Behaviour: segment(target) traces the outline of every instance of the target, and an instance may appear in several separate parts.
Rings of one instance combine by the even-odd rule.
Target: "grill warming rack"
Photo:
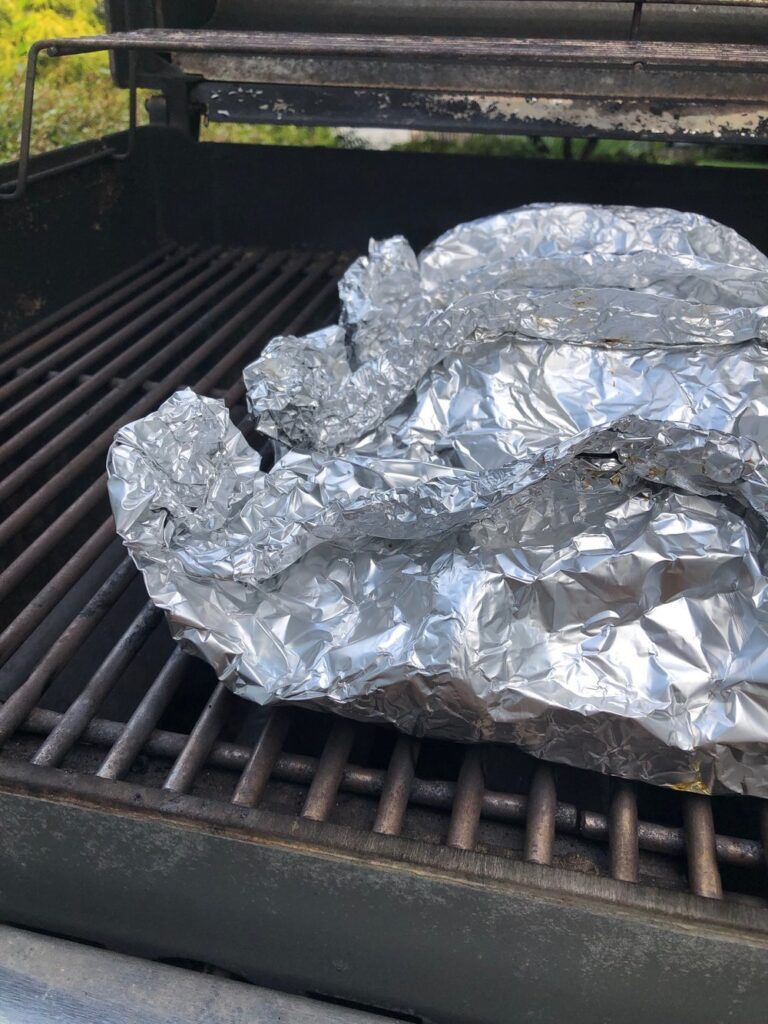
[[[427,10],[426,21],[413,23],[410,33],[400,27],[395,11],[377,29],[366,13],[355,31],[347,31],[343,3],[320,13],[289,6],[274,24],[260,24],[258,13],[248,13],[249,30],[228,28],[243,21],[236,2],[212,4],[213,15],[206,25],[167,27],[162,0],[147,24],[118,0],[108,0],[108,21],[116,31],[90,36],[39,40],[28,52],[16,181],[0,187],[0,200],[15,201],[24,196],[29,178],[35,85],[40,57],[109,52],[116,83],[129,89],[127,150],[120,151],[110,142],[64,166],[35,172],[36,180],[101,159],[125,159],[133,148],[137,118],[137,86],[161,91],[147,103],[152,123],[172,125],[196,136],[202,116],[215,121],[333,125],[557,135],[743,143],[765,142],[768,137],[768,0],[703,0],[683,22],[679,18],[696,0],[564,0],[542,6],[543,16],[526,21],[526,4],[508,0],[490,20],[473,21],[472,0],[454,9],[474,31],[451,31],[441,10]],[[644,34],[644,11],[674,14],[677,25],[654,25]],[[565,24],[573,35],[564,39],[560,33]]]

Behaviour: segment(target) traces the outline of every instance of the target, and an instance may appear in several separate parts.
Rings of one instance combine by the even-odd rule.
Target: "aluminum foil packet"
[[[766,522],[768,518],[768,259],[730,229],[703,217],[669,210],[573,205],[534,205],[456,227],[417,256],[402,236],[374,243],[340,281],[340,323],[303,337],[276,337],[244,372],[250,410],[277,457],[268,473],[220,401],[179,390],[153,414],[120,430],[109,454],[109,488],[118,530],[181,646],[204,657],[233,691],[262,704],[299,700],[361,719],[390,722],[411,733],[459,740],[512,742],[538,756],[608,773],[703,792],[734,791],[768,797],[768,596],[766,590]]]

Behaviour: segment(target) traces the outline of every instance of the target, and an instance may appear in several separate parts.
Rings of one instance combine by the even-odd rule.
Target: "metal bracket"
[[[137,86],[136,53],[133,49],[129,51],[129,112],[128,143],[125,151],[121,152],[110,146],[49,169],[29,174],[29,165],[33,119],[34,97],[39,55],[44,51],[51,57],[60,57],[76,52],[100,52],[104,47],[78,51],[61,49],[54,40],[42,40],[33,44],[28,53],[26,69],[19,151],[17,177],[10,190],[8,184],[0,186],[0,201],[15,201],[23,198],[28,182],[50,177],[74,168],[105,159],[124,160],[131,154],[134,143],[137,121]]]
[[[173,128],[195,140],[199,138],[200,126],[203,107],[192,98],[190,82],[180,73],[177,77],[168,77],[162,85],[162,92],[149,98],[146,105],[150,124]]]

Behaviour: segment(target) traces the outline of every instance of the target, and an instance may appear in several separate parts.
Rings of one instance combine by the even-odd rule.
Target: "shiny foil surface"
[[[303,337],[276,337],[244,372],[250,410],[279,457],[267,473],[221,402],[183,390],[116,436],[108,461],[110,494],[118,530],[181,645],[205,657],[231,689],[260,703],[303,701],[426,736],[512,742],[541,757],[663,785],[768,796],[768,606],[765,571],[768,510],[768,369],[768,259],[730,229],[699,216],[658,209],[539,204],[458,226],[416,256],[403,237],[374,243],[340,281],[340,324]]]

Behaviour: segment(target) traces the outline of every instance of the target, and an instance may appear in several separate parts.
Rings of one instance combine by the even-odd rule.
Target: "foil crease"
[[[536,205],[458,226],[417,256],[401,236],[372,244],[340,281],[340,323],[305,337],[276,337],[244,372],[250,410],[279,457],[268,473],[221,402],[183,390],[116,436],[108,461],[110,495],[118,530],[181,646],[205,657],[228,686],[259,703],[305,701],[358,718],[391,722],[410,733],[455,739],[512,742],[541,757],[655,783],[706,792],[735,791],[768,797],[768,616],[765,569],[768,510],[768,370],[768,260],[732,230],[698,215],[627,207]]]

